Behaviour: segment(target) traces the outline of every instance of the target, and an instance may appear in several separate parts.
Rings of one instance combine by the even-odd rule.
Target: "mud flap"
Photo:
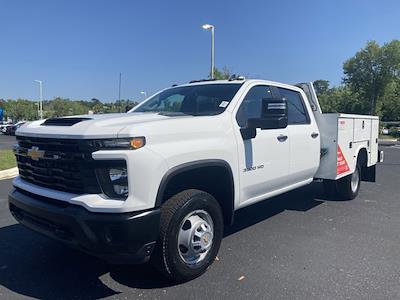
[[[376,165],[372,165],[374,166],[368,167],[362,170],[362,172],[361,177],[362,181],[371,182],[376,182]]]

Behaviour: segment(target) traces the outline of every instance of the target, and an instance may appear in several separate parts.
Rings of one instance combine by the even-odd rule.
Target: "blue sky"
[[[44,80],[44,99],[50,99],[56,96],[88,100],[95,97],[105,101],[118,99],[118,75],[122,72],[122,98],[141,99],[140,91],[145,91],[149,94],[172,84],[206,77],[209,71],[210,51],[210,33],[200,28],[205,22],[216,26],[216,67],[226,66],[235,73],[245,74],[251,77],[287,82],[311,81],[317,79],[326,79],[337,85],[341,82],[343,62],[366,44],[367,40],[377,40],[380,44],[400,37],[400,1],[345,0],[269,1],[188,1],[126,1],[118,0],[100,1],[0,0],[0,98],[20,98],[37,99],[38,85],[32,80],[39,79]]]

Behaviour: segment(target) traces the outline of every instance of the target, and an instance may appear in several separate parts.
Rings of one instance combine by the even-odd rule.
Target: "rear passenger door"
[[[295,184],[307,180],[312,179],[319,165],[320,153],[320,142],[319,131],[313,116],[308,113],[310,110],[309,104],[305,102],[305,100],[300,92],[293,90],[280,87],[278,89],[280,96],[287,100],[288,108],[288,132],[290,143],[290,157],[289,176],[291,183]]]

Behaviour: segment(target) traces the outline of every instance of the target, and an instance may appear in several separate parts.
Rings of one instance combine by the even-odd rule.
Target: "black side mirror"
[[[256,137],[256,128],[265,129],[275,129],[286,128],[288,124],[288,118],[287,103],[286,99],[282,98],[263,98],[262,101],[262,105],[261,116],[258,118],[249,118],[247,124],[246,128],[241,129],[242,137],[245,139],[250,139]]]

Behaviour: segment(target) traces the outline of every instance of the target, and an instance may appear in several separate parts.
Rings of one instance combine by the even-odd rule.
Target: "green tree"
[[[59,97],[57,97],[52,100],[46,100],[43,102],[44,112],[44,117],[47,118],[86,114],[90,111],[97,113],[111,113],[124,112],[132,108],[138,104],[136,101],[124,100],[113,102],[103,103],[98,99],[94,98],[89,101],[75,100]],[[10,118],[14,121],[25,120],[38,120],[37,103],[26,99],[8,100],[0,99],[0,108],[4,108],[4,119]]]
[[[225,80],[230,78],[231,74],[231,73],[227,67],[226,66],[221,69],[223,70],[219,70],[219,69],[215,67],[214,70],[214,78],[217,80]]]
[[[329,82],[328,80],[315,80],[313,83],[315,91],[316,91],[317,95],[320,95],[325,93],[328,92],[330,83]]]
[[[400,121],[400,81],[392,81],[386,88],[379,107],[378,110],[381,116],[383,121]]]
[[[13,100],[9,99],[9,100],[3,102],[4,114],[5,119],[10,118],[15,122],[22,120],[34,120],[38,118],[37,103],[25,99],[21,99]]]
[[[46,116],[49,117],[56,117],[67,116],[71,114],[71,109],[70,111],[71,106],[69,100],[70,99],[64,99],[60,97],[58,97],[49,103],[49,104],[47,108]]]
[[[313,83],[318,97],[321,108],[324,113],[333,113],[337,112],[350,113],[358,113],[365,110],[365,101],[359,100],[362,99],[359,94],[355,92],[348,86],[344,85],[330,88],[329,85],[329,81],[323,80],[318,80]]]
[[[367,43],[366,47],[357,52],[354,56],[346,61],[343,66],[344,72],[344,83],[350,87],[355,92],[359,93],[364,101],[368,103],[361,105],[363,110],[362,113],[368,113],[375,114],[379,102],[384,97],[384,93],[389,84],[399,78],[400,74],[400,40],[393,40],[392,42],[384,44],[381,48],[376,41],[371,41]]]

